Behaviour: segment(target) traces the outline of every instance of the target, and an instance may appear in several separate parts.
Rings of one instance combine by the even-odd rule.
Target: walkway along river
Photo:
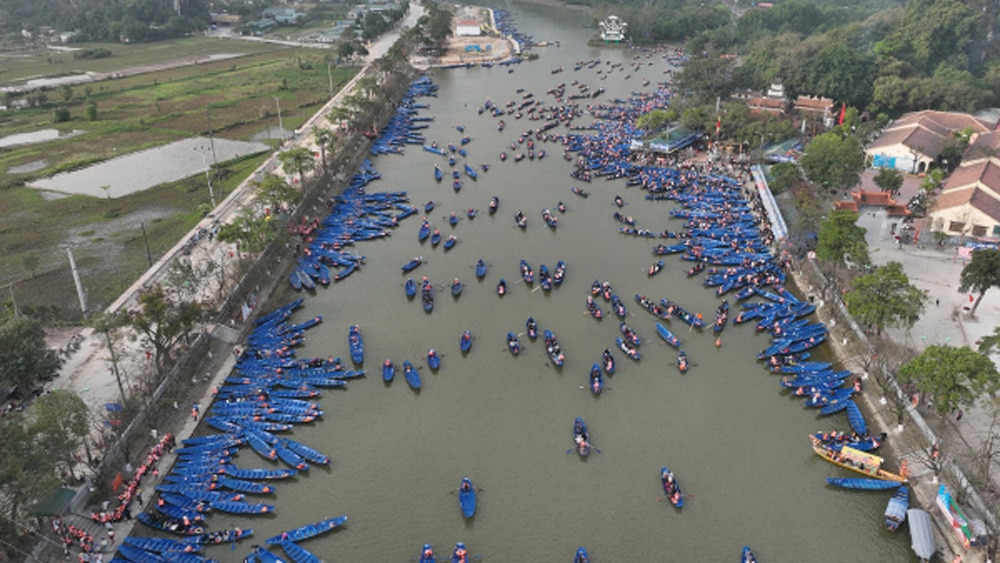
[[[334,458],[329,469],[317,467],[278,487],[273,515],[242,518],[214,514],[209,528],[253,527],[262,539],[308,522],[346,513],[350,518],[346,528],[303,545],[327,561],[406,561],[426,542],[445,554],[460,540],[475,554],[494,561],[566,561],[580,544],[586,546],[594,560],[735,561],[743,544],[751,544],[761,561],[912,561],[905,532],[892,536],[880,524],[888,494],[847,492],[826,487],[824,477],[847,475],[814,455],[806,435],[816,430],[849,429],[842,414],[823,419],[786,394],[754,358],[770,341],[747,325],[727,328],[717,349],[713,331],[692,331],[676,320],[665,322],[679,337],[693,364],[685,376],[675,366],[676,351],[657,338],[654,318],[636,305],[633,294],[670,299],[710,319],[719,302],[713,291],[683,273],[691,264],[669,257],[662,272],[649,277],[653,245],[672,241],[621,235],[614,212],[633,217],[637,227],[655,231],[683,229],[683,221],[667,216],[674,203],[646,201],[644,193],[619,181],[574,181],[559,144],[537,143],[547,156],[514,163],[518,135],[543,123],[505,114],[502,132],[495,117],[477,111],[487,99],[503,107],[532,99],[558,104],[546,91],[565,82],[568,95],[583,84],[600,96],[579,100],[581,106],[623,98],[667,79],[665,60],[623,49],[586,47],[588,17],[552,7],[515,4],[519,30],[562,46],[541,51],[539,61],[506,67],[459,69],[432,73],[441,91],[420,114],[436,118],[424,132],[428,142],[462,147],[479,173],[476,181],[461,173],[462,189],[454,191],[446,159],[410,144],[406,153],[372,159],[382,176],[367,192],[407,190],[413,206],[436,202],[426,221],[459,241],[452,250],[417,241],[420,215],[404,220],[390,238],[359,244],[353,250],[368,257],[360,272],[309,297],[293,323],[321,314],[325,322],[309,330],[298,357],[348,356],[348,326],[358,323],[364,331],[367,379],[351,382],[349,392],[324,392],[322,421],[294,429],[292,436]],[[603,321],[586,314],[585,301],[594,280],[608,281],[629,309],[628,323],[642,339],[640,362],[629,361],[614,347],[619,325],[602,299]],[[504,347],[507,331],[522,333],[528,316],[556,335],[567,358],[561,369],[550,364],[542,343],[521,336],[522,352],[514,358]],[[432,314],[405,297],[400,267],[416,255],[425,260],[411,275],[426,276],[438,291]],[[519,260],[533,265],[567,262],[566,282],[548,293],[519,281]],[[422,370],[423,390],[414,393],[399,379],[385,386],[377,375],[384,359],[413,361]],[[586,390],[589,370],[605,348],[614,349],[619,367],[599,397]],[[568,454],[574,417],[585,418],[598,453],[584,459]],[[682,512],[661,501],[660,467],[666,465],[675,473],[687,497]],[[475,518],[464,519],[453,491],[465,475],[481,488]],[[213,549],[209,557],[236,562],[248,552],[245,546]],[[238,464],[249,468],[274,465],[243,449]],[[424,361],[429,347],[441,353],[441,369],[431,372]],[[556,210],[563,204],[556,229],[544,226],[542,209]],[[458,340],[466,329],[475,337],[471,352],[461,355]],[[473,266],[480,257],[490,265],[485,279],[476,280]],[[455,277],[466,284],[461,297],[452,298],[447,288]],[[509,292],[501,299],[494,291],[499,278],[507,279]],[[486,206],[493,195],[500,199],[499,212],[489,216]],[[518,208],[529,218],[525,230],[513,223]],[[434,181],[434,163],[445,171],[446,181]],[[572,193],[573,185],[590,192],[586,199]],[[583,115],[573,125],[589,125],[593,116]],[[453,228],[447,218],[452,211],[460,218]],[[573,70],[581,60],[601,61]],[[614,195],[621,194],[624,207],[615,207]]]

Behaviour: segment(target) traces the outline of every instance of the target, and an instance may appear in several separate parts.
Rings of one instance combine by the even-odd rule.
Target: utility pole
[[[81,281],[79,275],[72,252],[71,246],[66,248],[68,253],[71,269],[81,308],[82,313],[86,318],[87,310],[85,296]]]
[[[334,95],[332,75],[331,67],[331,63],[327,62],[328,73],[329,89],[329,94],[331,97]]]
[[[146,232],[144,227],[144,223],[141,222],[140,225],[143,237],[144,244],[147,256],[148,263],[150,268],[151,268],[153,264],[147,238]]]
[[[210,170],[211,167],[207,164],[205,156],[205,150],[200,148],[196,148],[196,150],[201,153],[203,162],[203,166],[205,166],[205,171],[207,184],[209,189],[212,208],[214,210],[217,206],[213,188],[211,179]]]

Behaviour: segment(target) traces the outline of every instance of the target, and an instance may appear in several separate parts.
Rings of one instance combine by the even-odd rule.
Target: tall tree
[[[327,169],[326,151],[328,146],[333,142],[333,134],[328,128],[315,126],[312,129],[314,140],[320,150],[322,171],[325,173]]]
[[[973,251],[972,258],[961,271],[959,292],[971,291],[979,294],[969,314],[974,315],[987,290],[995,286],[1000,287],[1000,249],[982,249]]]
[[[315,160],[311,151],[304,147],[299,146],[277,154],[286,173],[290,175],[296,175],[298,182],[301,187],[303,180],[303,176],[306,171],[312,170],[315,166]]]
[[[873,324],[879,333],[888,326],[910,329],[924,310],[925,295],[919,289],[911,285],[899,262],[890,262],[871,273],[860,276],[852,282],[850,291],[845,294],[844,300],[851,315],[862,322]]]
[[[848,258],[853,262],[864,264],[869,263],[867,245],[865,238],[866,230],[856,225],[859,214],[848,210],[833,210],[820,225],[816,253],[820,259],[841,263]]]
[[[50,374],[58,368],[58,359],[55,353],[46,346],[44,331],[39,321],[24,317],[10,317],[0,320],[0,384],[18,387],[25,393],[30,392],[39,379]]]
[[[105,313],[90,318],[90,322],[96,331],[104,335],[108,348],[111,365],[111,370],[115,378],[120,394],[120,398],[123,405],[127,398],[118,359],[118,355],[115,346],[121,339],[121,330],[129,321],[128,316],[115,313]]]
[[[301,194],[278,176],[272,173],[265,173],[263,177],[254,184],[254,192],[256,199],[274,211],[280,208],[283,203],[296,201]]]
[[[252,208],[244,206],[230,222],[222,226],[217,236],[218,240],[237,245],[238,251],[254,254],[262,252],[278,233],[277,223],[270,217],[256,214]]]
[[[28,426],[24,413],[12,413],[0,418],[0,434],[3,438],[0,442],[0,537],[3,541],[3,550],[12,545],[17,545],[28,518],[31,505],[40,497],[59,485],[55,469],[55,458],[38,444]]]
[[[30,413],[32,418],[31,429],[36,441],[36,446],[46,452],[56,460],[57,464],[63,468],[73,480],[77,479],[73,470],[81,447],[85,446],[84,438],[89,434],[89,409],[81,398],[75,394],[64,390],[56,390],[38,398],[30,408]]]
[[[936,411],[939,415],[943,415],[956,408],[971,406],[980,396],[995,394],[1000,388],[1000,376],[994,363],[988,358],[964,346],[959,348],[942,345],[931,345],[916,357],[899,368],[897,375],[901,383],[913,382],[919,391],[933,397]]]
[[[169,360],[172,350],[202,317],[202,307],[198,303],[173,300],[159,284],[142,293],[139,298],[139,308],[129,312],[130,326],[138,332],[146,343],[153,347],[156,366],[161,369]]]
[[[904,177],[898,169],[892,168],[881,168],[873,179],[874,183],[884,192],[888,193],[893,197],[897,195],[904,181]]]
[[[843,133],[838,127],[833,130],[816,137],[810,142],[800,160],[801,165],[809,180],[823,186],[831,191],[848,190],[860,182],[860,174],[864,168],[864,156],[861,145],[855,137]]]

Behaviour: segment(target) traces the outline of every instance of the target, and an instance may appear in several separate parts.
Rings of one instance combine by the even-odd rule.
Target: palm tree
[[[331,144],[333,140],[333,133],[328,129],[315,126],[312,129],[314,139],[320,150],[322,169],[325,173],[327,169],[326,152],[327,146]]]

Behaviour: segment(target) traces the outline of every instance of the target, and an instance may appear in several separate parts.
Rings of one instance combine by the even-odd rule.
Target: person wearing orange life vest
[[[463,542],[458,542],[456,546],[455,550],[453,554],[453,560],[457,558],[460,563],[467,563],[467,551]]]

